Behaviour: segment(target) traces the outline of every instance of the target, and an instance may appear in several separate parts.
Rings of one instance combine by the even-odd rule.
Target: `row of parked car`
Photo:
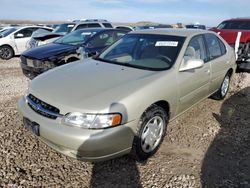
[[[120,29],[124,30],[128,32],[135,30],[147,29],[168,28],[172,28],[172,26],[167,24],[149,25],[140,26],[132,27],[124,25],[119,25],[114,27],[111,23],[106,20],[94,19],[89,19],[85,20],[74,20],[74,21],[61,24],[48,25],[26,26],[25,27],[17,26],[12,25],[7,27],[0,27],[0,58],[5,59],[10,59],[15,55],[19,55],[27,49],[33,48],[37,46],[51,42],[60,37],[64,35],[79,29],[90,28],[113,28]],[[203,25],[187,25],[187,28],[203,28]]]
[[[210,96],[215,99],[223,99],[227,94],[231,79],[236,69],[236,63],[235,52],[221,36],[212,31],[193,29],[145,29],[128,32],[127,30],[110,28],[109,23],[103,21],[96,23],[90,21],[71,23],[70,27],[66,25],[60,27],[66,29],[68,34],[59,35],[50,43],[36,47],[22,53],[21,58],[21,65],[25,75],[33,79],[30,84],[26,95],[19,100],[18,107],[23,116],[24,125],[46,144],[63,154],[80,160],[95,161],[105,160],[124,155],[130,153],[136,160],[145,160],[154,154],[160,146],[167,132],[168,123],[202,100]],[[95,23],[95,27],[91,29],[90,25]]]

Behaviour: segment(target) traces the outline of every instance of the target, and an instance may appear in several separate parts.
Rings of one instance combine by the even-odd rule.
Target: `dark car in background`
[[[173,28],[171,25],[167,24],[160,24],[156,25],[151,25],[137,26],[133,29],[135,30],[150,29],[162,29]]]
[[[205,25],[197,24],[189,24],[185,26],[187,30],[188,29],[201,29],[206,30],[206,26]]]
[[[110,45],[114,42],[119,39],[127,33],[127,31],[118,29],[116,29],[92,28],[94,29],[80,29],[66,35],[62,37],[51,43],[44,45],[25,51],[21,56],[21,67],[24,75],[31,79],[44,72],[55,67],[68,63],[81,59],[85,58],[90,57],[99,53],[105,48]]]
[[[82,20],[73,20],[75,21],[59,24],[57,24],[57,25],[52,32],[38,32],[33,35],[31,39],[28,43],[27,47],[28,49],[32,48],[45,44],[50,43],[54,41],[60,37],[65,35],[69,33],[79,29],[90,28],[113,28],[113,25],[109,21],[102,19],[86,19]]]

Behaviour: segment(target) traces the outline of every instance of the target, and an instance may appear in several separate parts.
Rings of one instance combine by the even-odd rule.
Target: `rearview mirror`
[[[16,38],[23,38],[25,36],[21,33],[18,33],[16,36]]]
[[[203,67],[204,63],[204,61],[200,59],[192,59],[185,61],[183,58],[183,61],[179,70],[180,72],[188,70],[195,69]]]

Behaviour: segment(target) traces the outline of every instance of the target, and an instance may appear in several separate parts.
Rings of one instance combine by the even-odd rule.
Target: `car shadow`
[[[137,188],[141,188],[142,186],[140,182],[140,176],[135,160],[134,160],[128,156],[123,157],[107,161],[96,163],[93,164],[92,174],[90,183],[90,187],[93,188],[121,188],[126,187]]]
[[[137,188],[141,188],[139,171],[137,167],[136,161],[127,155],[121,157],[101,162],[97,162],[93,163],[92,173],[90,183],[90,188],[121,188],[126,187]],[[129,127],[125,126],[120,128],[124,130],[121,133],[117,130],[108,134],[97,133],[93,135],[90,135],[89,139],[84,142],[78,149],[77,155],[79,160],[81,160],[81,156],[84,156],[86,149],[90,152],[92,152],[87,154],[95,156],[99,152],[100,156],[105,156],[109,155],[111,150],[113,152],[113,148],[123,145],[124,149],[130,147],[134,136],[134,131]],[[121,112],[122,116],[122,120],[126,123],[128,119],[128,115],[126,107],[120,103],[112,103],[109,108],[109,113]],[[123,134],[131,135],[131,140],[126,139]],[[93,148],[99,148],[98,151],[93,150]],[[112,144],[112,148],[108,147]],[[105,134],[106,138],[104,140]]]
[[[220,129],[218,133],[212,143],[208,149],[206,154],[204,158],[201,170],[201,183],[203,187],[250,187],[250,87],[247,87],[225,100],[220,110],[220,114],[212,114],[220,124]]]

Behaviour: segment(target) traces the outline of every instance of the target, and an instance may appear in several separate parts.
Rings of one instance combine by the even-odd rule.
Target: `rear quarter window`
[[[220,45],[221,51],[221,55],[227,54],[226,53],[227,51],[224,43],[218,38],[219,43]]]

